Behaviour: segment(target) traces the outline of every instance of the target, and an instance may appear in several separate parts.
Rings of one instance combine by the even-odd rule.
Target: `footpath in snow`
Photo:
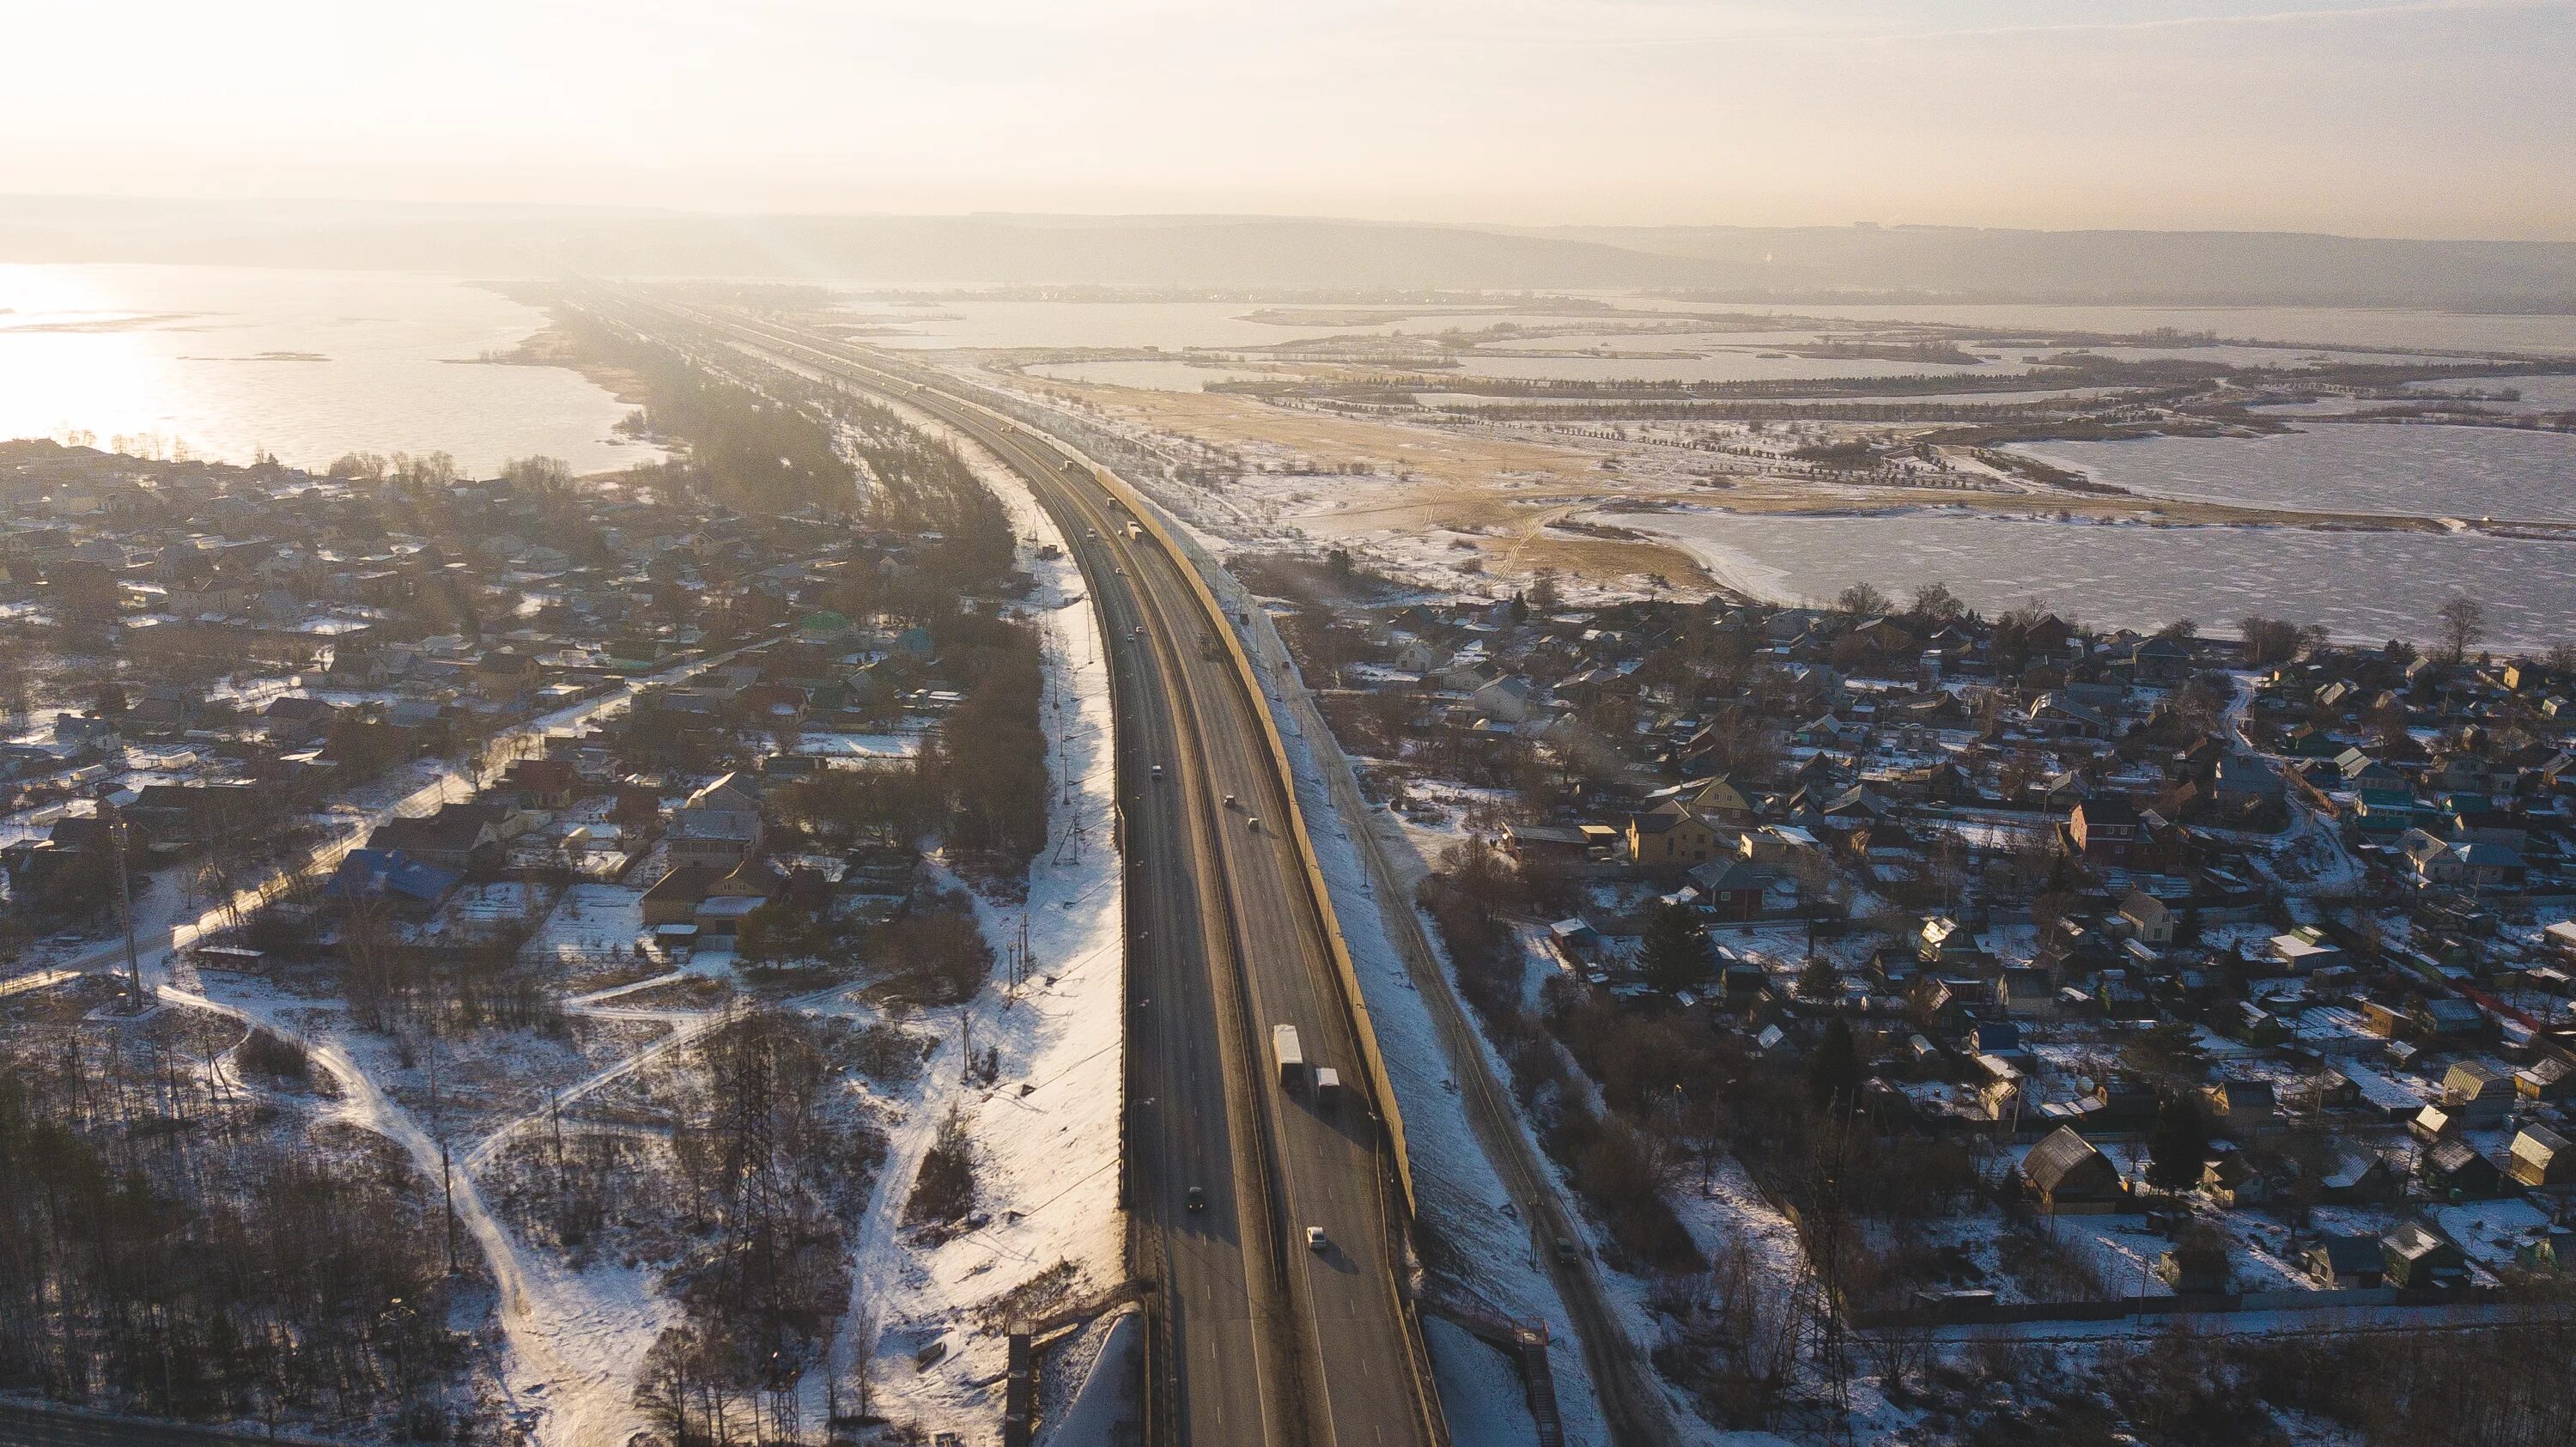
[[[514,1423],[547,1447],[616,1446],[641,1422],[630,1396],[633,1370],[672,1312],[653,1292],[647,1274],[610,1266],[576,1274],[525,1251],[490,1210],[458,1139],[442,1144],[382,1083],[387,1067],[369,1063],[386,1042],[338,1030],[318,1037],[305,1028],[319,1012],[253,978],[194,970],[185,958],[187,947],[234,924],[281,893],[295,877],[327,874],[372,828],[392,818],[430,812],[510,760],[539,747],[547,733],[624,708],[636,689],[631,685],[519,724],[488,741],[472,762],[427,761],[363,789],[333,815],[335,832],[307,856],[226,900],[196,901],[161,877],[150,886],[139,960],[147,982],[168,1002],[216,1012],[306,1042],[314,1061],[339,1087],[338,1119],[376,1133],[403,1149],[424,1182],[452,1181],[458,1223],[489,1269],[498,1294],[498,1323],[506,1349],[497,1388]],[[120,948],[96,949],[77,964],[86,970],[121,967]],[[685,677],[723,662],[730,654],[697,660],[657,676],[657,681]],[[651,1054],[679,1040],[678,1030]]]

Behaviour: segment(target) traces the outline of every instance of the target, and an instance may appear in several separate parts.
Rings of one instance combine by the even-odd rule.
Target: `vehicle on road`
[[[1249,816],[1247,820],[1247,828],[1253,832],[1260,832],[1261,822],[1258,816]]]
[[[1195,1211],[1204,1210],[1206,1205],[1205,1189],[1194,1184],[1186,1189],[1184,1202],[1186,1210]]]
[[[1164,767],[1158,763],[1151,766],[1151,776],[1158,780],[1163,778],[1165,774]]]
[[[1127,536],[1132,540],[1140,540],[1143,536],[1143,530],[1140,524],[1132,521],[1126,525]]]
[[[1317,1253],[1325,1252],[1329,1244],[1324,1230],[1319,1226],[1307,1226],[1305,1234],[1308,1248]]]
[[[1228,794],[1223,797],[1223,807],[1230,811],[1238,808],[1238,801],[1236,795]]]
[[[1316,1094],[1320,1104],[1329,1105],[1338,1099],[1341,1083],[1338,1071],[1331,1067],[1319,1067],[1315,1073]]]
[[[1273,1036],[1274,1051],[1278,1072],[1283,1085],[1293,1085],[1303,1070],[1305,1063],[1298,1031],[1293,1025],[1281,1024],[1274,1027]]]
[[[1570,1239],[1559,1236],[1554,1243],[1556,1258],[1561,1265],[1571,1266],[1577,1263],[1577,1253]]]

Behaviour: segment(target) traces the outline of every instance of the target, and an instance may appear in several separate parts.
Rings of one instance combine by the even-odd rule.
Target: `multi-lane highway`
[[[1123,833],[1131,864],[1128,1172],[1135,1269],[1156,1282],[1149,1388],[1152,1440],[1160,1442],[1385,1447],[1447,1440],[1407,1288],[1407,1228],[1393,1145],[1360,1055],[1359,1028],[1334,960],[1328,917],[1298,840],[1264,705],[1248,684],[1187,562],[1170,551],[1090,469],[1056,442],[827,340],[729,316],[648,309],[630,301],[616,308],[629,324],[687,331],[840,384],[893,397],[971,436],[1019,472],[1065,533],[1108,631],[1120,745]],[[1271,1060],[1271,1030],[1282,1023],[1297,1027],[1310,1067],[1286,1084]],[[1331,1100],[1316,1091],[1314,1068],[1334,1067],[1344,1086]]]

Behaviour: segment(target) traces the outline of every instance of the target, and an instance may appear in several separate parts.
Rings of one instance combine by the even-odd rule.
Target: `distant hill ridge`
[[[113,261],[406,268],[517,274],[567,269],[612,274],[851,280],[890,285],[1020,284],[1341,289],[1659,289],[1749,300],[1944,300],[2424,307],[2497,311],[2576,311],[2576,243],[2375,239],[2269,232],[2047,231],[1949,227],[1491,227],[1250,216],[732,216],[608,209],[0,198],[0,261]]]

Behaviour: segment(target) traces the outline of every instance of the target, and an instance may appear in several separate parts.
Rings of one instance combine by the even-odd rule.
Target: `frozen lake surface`
[[[2415,348],[2443,351],[2487,351],[2576,356],[2576,314],[2476,314],[2426,310],[2353,308],[2100,306],[2025,304],[1880,304],[1748,306],[1740,303],[1686,303],[1632,300],[1626,306],[1752,316],[1799,315],[1863,322],[1947,323],[1978,327],[2135,335],[2163,328],[2241,339],[2333,346]]]
[[[2576,521],[2576,434],[2470,427],[2311,422],[2301,431],[2251,438],[2162,436],[2113,442],[2047,442],[2014,449],[2139,493],[2172,498],[2324,511],[2511,520]]]
[[[2359,347],[2576,356],[2576,315],[2488,315],[2413,310],[1929,304],[1758,305],[1679,301],[1622,294],[1558,292],[1605,304],[1620,312],[1724,316],[1759,328],[1647,335],[1605,330],[1526,340],[1524,347],[1603,345],[1628,350],[1690,350],[1697,346],[1777,346],[1811,339],[1816,332],[1794,320],[1808,318],[1862,326],[1948,324],[2041,332],[2136,336],[2161,328],[2323,348]],[[896,348],[1164,347],[1250,347],[1320,336],[1479,330],[1507,322],[1531,329],[1585,324],[1583,315],[1464,306],[1391,316],[1405,308],[1278,305],[1250,302],[1048,301],[962,296],[942,292],[923,297],[924,305],[906,307],[878,296],[852,295],[852,313],[901,333],[860,339]],[[2248,355],[2202,348],[2157,348],[2174,355],[2249,360]],[[1390,313],[1390,320],[1358,319],[1371,312]],[[1820,370],[1797,375],[1854,375]],[[1259,312],[1280,320],[1247,320]]]
[[[2436,610],[2453,595],[2470,594],[2489,606],[2497,646],[2538,646],[2576,638],[2576,544],[2453,534],[2326,531],[2286,528],[2107,525],[1989,517],[1953,512],[1818,517],[1736,514],[1714,511],[1604,515],[1604,520],[1673,538],[1722,580],[1746,592],[1782,601],[1826,600],[1855,581],[1869,581],[1902,597],[1921,581],[1941,580],[1988,614],[2035,600],[2090,626],[2148,628],[2187,615],[2212,632],[2233,632],[2236,618],[2256,612],[2324,625],[2341,639],[2428,638]]]
[[[574,371],[550,367],[477,364],[479,354],[510,350],[545,324],[540,312],[450,278],[399,273],[184,266],[0,265],[0,438],[92,436],[104,448],[116,438],[154,438],[165,452],[182,443],[196,456],[248,463],[262,446],[289,464],[319,468],[345,452],[448,451],[468,473],[489,474],[510,456],[540,454],[562,458],[580,472],[616,469],[661,457],[656,448],[614,440],[611,429],[628,409]]]

